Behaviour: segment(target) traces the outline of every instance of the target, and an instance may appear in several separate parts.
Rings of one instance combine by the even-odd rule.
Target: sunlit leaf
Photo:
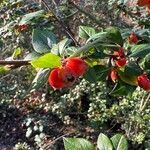
[[[58,56],[54,54],[50,53],[49,53],[47,54],[46,54],[40,57],[35,60],[31,61],[31,65],[36,68],[53,68],[61,66],[61,58]]]

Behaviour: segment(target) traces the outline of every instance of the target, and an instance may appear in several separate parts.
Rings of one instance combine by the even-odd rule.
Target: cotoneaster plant
[[[124,38],[118,28],[112,27],[98,33],[92,28],[88,27],[80,27],[80,36],[88,41],[84,46],[80,47],[69,47],[70,39],[65,39],[57,44],[51,32],[53,46],[52,47],[51,53],[47,53],[34,60],[30,62],[35,68],[49,68],[51,73],[48,73],[48,82],[51,87],[55,89],[69,88],[73,85],[79,81],[78,78],[82,77],[91,82],[95,82],[99,81],[108,82],[110,83],[109,90],[110,94],[119,96],[118,95],[122,96],[134,91],[138,85],[145,90],[149,90],[149,86],[150,82],[147,72],[148,70],[147,66],[149,59],[146,59],[146,57],[149,53],[148,47],[150,47],[149,42],[144,43],[145,35],[140,35],[135,32],[129,32]],[[36,36],[38,32],[38,40],[40,39],[39,36],[43,35],[47,36],[48,31],[34,30],[33,35],[33,42],[37,40]],[[37,42],[32,44],[36,51],[40,51]],[[87,34],[90,30],[94,31],[92,36]]]

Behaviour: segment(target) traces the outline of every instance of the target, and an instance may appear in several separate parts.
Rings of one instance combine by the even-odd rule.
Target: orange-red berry
[[[141,75],[137,77],[138,85],[145,90],[150,90],[150,79],[148,79],[147,75],[143,74],[144,75]]]
[[[137,5],[140,6],[144,6],[150,4],[150,0],[138,0]]]
[[[123,48],[118,49],[120,50],[114,51],[113,56],[116,57],[120,57],[124,56],[124,53],[125,49]]]
[[[133,31],[129,36],[128,38],[128,42],[131,44],[135,44],[138,43],[139,40],[137,36]]]
[[[117,71],[114,69],[112,69],[110,75],[112,81],[115,82],[117,80],[118,76],[117,75]]]
[[[127,61],[126,57],[122,57],[124,58],[121,58],[117,60],[115,61],[117,62],[115,62],[118,67],[124,67],[125,66]]]
[[[27,24],[21,24],[23,25],[18,25],[15,27],[17,32],[21,32],[25,30],[27,30],[28,26]]]
[[[67,87],[73,85],[74,81],[75,83],[76,78],[74,74],[71,69],[64,67],[60,67],[62,68],[56,68],[52,70],[49,76],[48,81],[49,83],[52,87],[57,89]]]
[[[78,57],[71,57],[73,58],[68,58],[64,60],[64,63],[65,67],[69,68],[73,71],[77,78],[78,77],[82,75],[87,71],[88,67],[87,63],[82,59]]]

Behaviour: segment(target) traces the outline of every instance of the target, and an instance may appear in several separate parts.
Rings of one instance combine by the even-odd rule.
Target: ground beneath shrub
[[[35,144],[34,140],[34,136],[29,138],[26,138],[26,136],[27,126],[25,126],[24,121],[28,116],[36,116],[37,118],[41,118],[45,117],[46,115],[46,120],[43,120],[47,123],[46,124],[44,128],[44,133],[46,134],[46,138],[44,142],[44,149],[46,150],[53,149],[58,150],[62,150],[64,149],[63,144],[63,137],[81,137],[89,139],[93,142],[96,141],[99,132],[86,125],[82,125],[77,122],[77,120],[72,120],[72,124],[67,125],[62,122],[58,117],[56,114],[52,114],[51,112],[43,110],[44,109],[36,109],[36,106],[42,105],[44,103],[38,99],[38,101],[35,97],[35,99],[29,100],[30,99],[20,100],[16,99],[9,103],[0,104],[0,150],[12,150],[15,145],[19,142],[21,143],[26,142],[32,147],[34,147],[34,149],[40,149]],[[35,122],[35,123],[39,121],[38,119]]]

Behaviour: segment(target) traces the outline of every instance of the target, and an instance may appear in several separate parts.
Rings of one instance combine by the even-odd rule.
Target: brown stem
[[[74,37],[73,33],[72,32],[69,28],[64,22],[65,21],[63,21],[57,16],[55,14],[52,10],[44,0],[41,0],[44,5],[47,9],[47,10],[52,12],[54,16],[54,17],[58,23],[59,23],[66,33],[72,40],[74,42],[75,46],[79,46],[79,44]]]
[[[69,1],[69,5],[70,4],[79,11],[84,14],[90,19],[98,25],[98,26],[103,27],[104,27],[103,23],[107,23],[107,21],[105,19],[101,18],[97,19],[92,15],[90,14],[92,13],[89,13],[84,10],[80,7],[75,4],[75,3],[70,0],[67,1]]]
[[[9,60],[11,61],[7,60],[0,60],[0,65],[11,65],[15,67],[15,66],[18,67],[25,65],[30,65],[29,61],[25,60]]]

